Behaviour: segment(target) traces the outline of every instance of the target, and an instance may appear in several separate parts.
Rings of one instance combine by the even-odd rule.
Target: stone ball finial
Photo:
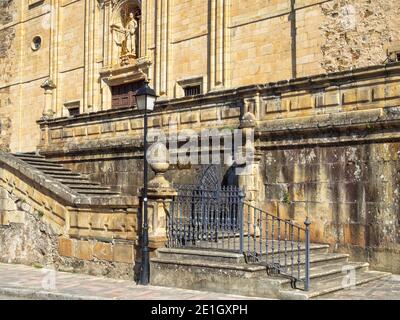
[[[159,142],[157,142],[149,147],[147,154],[147,159],[151,167],[156,173],[160,172],[164,172],[165,173],[169,168],[169,152],[167,147],[163,143]]]
[[[164,175],[169,169],[170,165],[169,160],[169,151],[167,147],[162,142],[157,142],[151,146],[148,150],[147,155],[147,160],[151,168],[155,173],[156,177],[149,182],[150,186],[158,188],[170,188],[170,183],[166,179]]]

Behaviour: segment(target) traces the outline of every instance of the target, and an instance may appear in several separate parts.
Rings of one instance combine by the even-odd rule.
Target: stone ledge
[[[397,131],[400,126],[400,107],[387,108],[353,111],[311,116],[294,119],[284,119],[269,121],[263,121],[256,130],[257,148],[263,148],[278,147],[290,144],[291,145],[335,144],[340,142],[344,143],[358,141],[378,141],[385,140],[400,139],[400,136]]]
[[[388,111],[383,109],[377,109],[353,111],[318,115],[298,118],[278,119],[260,122],[260,125],[256,128],[256,132],[260,135],[270,133],[293,133],[299,131],[303,132],[307,130],[322,130],[326,128],[332,129],[333,128],[342,128],[351,126],[354,127],[358,125],[364,125],[391,120],[396,120],[400,121],[400,107],[398,108],[398,116],[394,117],[390,117],[386,116]]]

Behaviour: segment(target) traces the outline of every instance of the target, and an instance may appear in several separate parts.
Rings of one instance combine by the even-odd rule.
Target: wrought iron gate
[[[170,247],[189,247],[221,249],[227,251],[244,251],[240,246],[240,238],[243,233],[241,232],[243,223],[242,216],[244,194],[238,187],[232,186],[216,186],[213,188],[209,187],[184,185],[185,186],[176,186],[178,194],[173,201],[168,224],[168,238]]]

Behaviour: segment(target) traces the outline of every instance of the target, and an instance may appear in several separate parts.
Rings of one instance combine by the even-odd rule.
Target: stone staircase
[[[311,287],[308,292],[292,288],[293,281],[281,275],[267,275],[266,266],[261,264],[246,264],[243,255],[219,251],[186,249],[159,249],[156,257],[152,259],[152,269],[151,277],[153,285],[236,294],[277,299],[290,299],[303,300],[310,299],[333,292],[346,289],[349,284],[353,286],[359,285],[385,277],[391,274],[374,271],[369,271],[369,263],[350,262],[347,254],[329,253],[329,245],[311,244],[311,267],[310,271],[311,277]],[[301,273],[304,274],[304,258],[300,262]],[[297,287],[301,288],[303,284],[299,283]]]
[[[46,159],[46,158],[35,153],[15,153],[14,156],[31,166],[57,181],[81,195],[93,197],[100,196],[119,196],[118,192],[113,191],[108,187],[99,185],[101,184],[87,179],[81,174],[64,167],[56,161]]]
[[[79,273],[106,274],[111,277],[133,277],[135,260],[134,251],[139,236],[137,218],[141,208],[139,198],[135,196],[120,194],[87,179],[82,175],[65,168],[61,164],[33,153],[15,154],[0,151],[0,260],[10,263],[29,264],[35,263]]]

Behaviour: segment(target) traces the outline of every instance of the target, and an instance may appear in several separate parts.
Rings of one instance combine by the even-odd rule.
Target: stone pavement
[[[120,300],[244,300],[253,298],[215,293],[204,292],[171,288],[166,288],[150,286],[146,287],[136,285],[134,282],[123,280],[117,280],[63,272],[57,272],[46,269],[41,269],[20,265],[0,264],[0,298],[6,296],[43,300],[53,299],[68,300],[80,300],[84,299],[97,300],[107,299]]]
[[[152,286],[147,287],[139,286],[130,281],[96,277],[71,273],[59,272],[20,265],[0,264],[0,300],[4,300],[8,297],[14,297],[19,300],[27,299],[38,300],[56,299],[65,300],[79,300],[83,299],[94,300],[110,299],[115,300],[247,300],[254,300],[255,298],[206,292],[169,288],[156,287]],[[317,298],[324,300],[328,299],[351,300],[400,300],[400,275],[393,276],[359,286],[354,289],[344,290]]]
[[[5,295],[0,295],[0,300],[27,300],[26,298],[16,297]]]
[[[357,287],[353,289],[344,290],[334,293],[319,297],[318,299],[321,300],[333,299],[338,300],[338,299],[343,300],[400,300],[400,275],[392,275],[391,277],[385,278],[362,285]]]

